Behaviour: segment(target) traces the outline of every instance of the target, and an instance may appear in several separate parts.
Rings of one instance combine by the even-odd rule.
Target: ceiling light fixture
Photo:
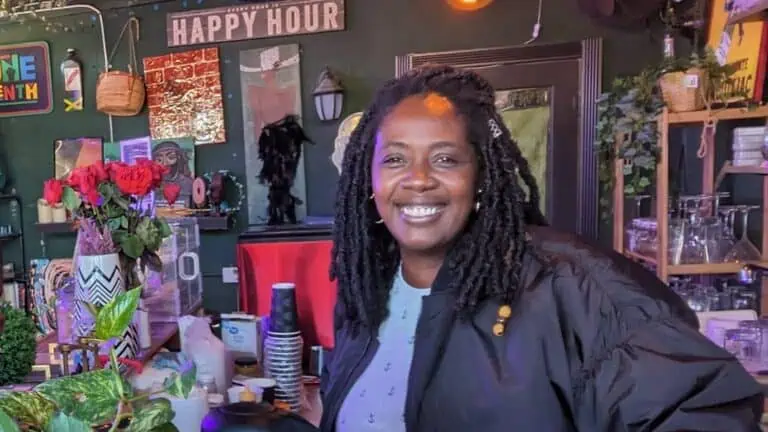
[[[445,0],[452,9],[463,11],[475,11],[486,7],[491,4],[493,0]]]

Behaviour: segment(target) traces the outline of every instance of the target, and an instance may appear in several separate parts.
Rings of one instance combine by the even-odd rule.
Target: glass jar
[[[215,382],[215,379],[213,375],[205,373],[200,373],[197,378],[197,383],[201,390],[203,390],[209,395],[218,393]]]
[[[235,374],[244,376],[250,378],[257,378],[261,376],[262,372],[260,367],[256,358],[250,357],[240,357],[235,360]]]

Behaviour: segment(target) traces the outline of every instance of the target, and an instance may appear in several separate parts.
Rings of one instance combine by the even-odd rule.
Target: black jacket
[[[525,290],[502,336],[492,334],[499,304],[490,300],[481,305],[471,321],[458,318],[454,310],[455,294],[446,288],[451,269],[441,268],[430,295],[425,297],[417,329],[405,413],[408,432],[544,432],[699,431],[726,432],[757,431],[763,402],[762,389],[734,358],[699,333],[695,314],[655,275],[615,253],[606,253],[568,234],[559,234],[548,228],[532,229],[533,252],[526,255],[521,276]],[[363,329],[354,332],[341,320],[336,330],[335,348],[321,385],[324,408],[321,431],[334,432],[338,410],[354,382],[370,362],[378,346],[376,335]]]

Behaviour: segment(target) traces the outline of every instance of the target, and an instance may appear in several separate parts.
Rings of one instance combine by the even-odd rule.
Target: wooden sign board
[[[182,12],[168,13],[166,21],[167,45],[171,47],[217,43],[242,40],[266,38],[345,30],[345,17],[344,0],[284,0],[279,1],[238,6],[233,6]]]
[[[768,54],[768,25],[764,20],[750,21],[738,24],[728,24],[729,17],[739,12],[738,8],[728,7],[729,0],[713,0],[711,14],[708,29],[707,47],[713,50],[720,64],[733,64],[738,66],[738,70],[734,76],[735,80],[734,88],[722,90],[726,96],[735,92],[746,93],[748,98],[757,101],[762,100]]]

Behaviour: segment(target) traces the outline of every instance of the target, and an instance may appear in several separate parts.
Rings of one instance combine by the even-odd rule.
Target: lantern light
[[[322,121],[331,121],[339,119],[342,113],[344,94],[344,89],[340,82],[330,70],[328,67],[325,67],[318,78],[317,85],[313,92],[314,100],[318,118]]]

